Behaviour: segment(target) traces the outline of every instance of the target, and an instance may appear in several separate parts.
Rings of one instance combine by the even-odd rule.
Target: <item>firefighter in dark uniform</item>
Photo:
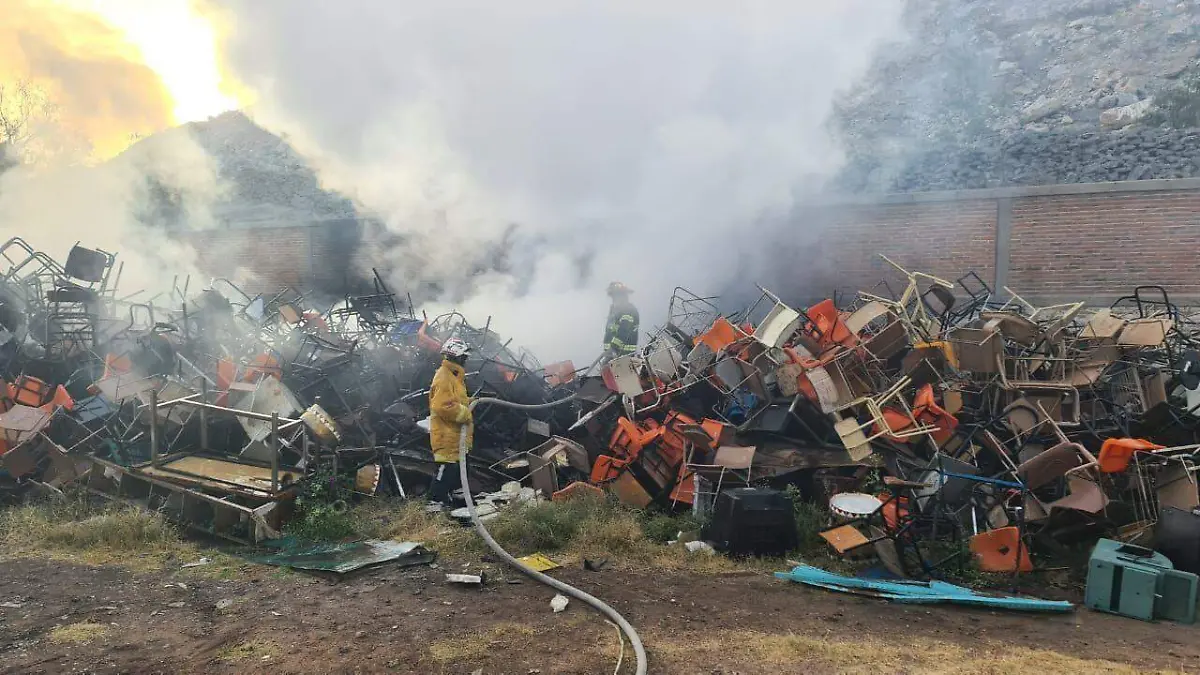
[[[639,316],[638,311],[629,300],[632,290],[620,282],[613,282],[608,287],[607,292],[612,301],[607,321],[604,339],[604,352],[603,361],[606,362],[618,357],[636,353],[639,330]]]

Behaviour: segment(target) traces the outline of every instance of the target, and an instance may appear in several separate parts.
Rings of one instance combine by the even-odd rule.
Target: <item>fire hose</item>
[[[492,537],[477,515],[475,504],[468,483],[466,433],[467,426],[463,424],[459,440],[459,468],[464,497],[475,529],[491,550],[510,566],[539,582],[587,604],[614,622],[630,641],[637,660],[636,675],[647,675],[647,656],[639,635],[630,623],[612,607],[590,594],[530,568],[505,551]],[[574,395],[550,403],[529,405],[510,402],[494,398],[477,398],[468,406],[472,412],[480,403],[493,404],[524,410],[544,409],[574,400]]]

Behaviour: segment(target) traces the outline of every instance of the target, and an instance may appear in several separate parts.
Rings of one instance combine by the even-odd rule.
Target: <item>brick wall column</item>
[[[996,200],[995,257],[994,291],[1001,291],[1009,282],[1009,271],[1012,224],[1012,198],[1003,197]]]

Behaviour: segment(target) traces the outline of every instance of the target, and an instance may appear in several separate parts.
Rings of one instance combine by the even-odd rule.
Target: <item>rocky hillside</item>
[[[851,161],[838,183],[843,190],[961,189],[1002,185],[1200,176],[1200,134],[1187,126],[1200,125],[1195,103],[1200,97],[1196,82],[1200,52],[1200,3],[1153,0],[909,0],[905,21],[911,38],[882,51],[872,72],[840,101],[832,123],[844,141]]]
[[[202,122],[190,123],[149,137],[133,145],[113,163],[132,162],[146,174],[152,199],[145,219],[168,225],[180,225],[179,221],[197,213],[187,208],[189,204],[203,204],[204,217],[210,217],[218,224],[231,224],[235,226],[272,225],[355,217],[356,211],[350,200],[340,194],[324,190],[311,166],[285,140],[261,128],[241,112],[229,112]]]

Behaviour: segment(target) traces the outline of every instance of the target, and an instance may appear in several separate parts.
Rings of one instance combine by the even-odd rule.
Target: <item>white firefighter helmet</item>
[[[441,353],[448,358],[460,358],[468,354],[471,348],[466,342],[458,338],[450,338],[442,346]]]

